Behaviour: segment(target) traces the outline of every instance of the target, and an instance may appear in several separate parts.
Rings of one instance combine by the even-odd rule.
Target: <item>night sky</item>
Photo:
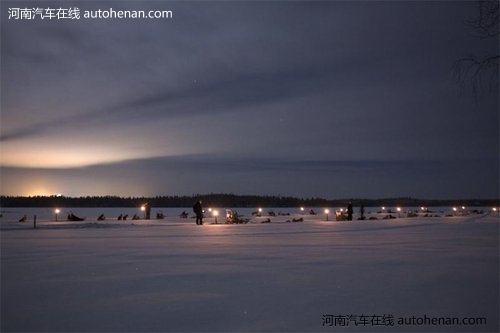
[[[465,22],[476,14],[475,2],[393,1],[352,2],[326,1],[309,2],[301,1],[191,1],[33,2],[1,1],[1,195],[105,195],[138,196],[215,193],[290,195],[299,197],[350,198],[412,197],[433,199],[450,198],[499,198],[499,93],[486,87],[474,95],[468,83],[458,84],[453,75],[453,64],[463,56],[498,54],[498,39],[481,39]],[[91,10],[171,10],[172,19],[8,19],[11,8],[79,8],[82,13]]]

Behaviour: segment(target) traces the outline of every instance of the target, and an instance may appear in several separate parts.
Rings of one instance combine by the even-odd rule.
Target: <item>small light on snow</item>
[[[325,214],[329,214],[330,210],[329,212],[329,209],[326,209],[324,210]]]
[[[258,212],[261,213],[262,212],[262,208],[258,208]]]
[[[60,213],[60,209],[56,208],[55,210],[55,214],[59,214]]]
[[[496,209],[498,208],[494,207],[491,209],[495,212],[498,210]]]
[[[140,207],[141,211],[145,211],[145,206],[143,205]]]
[[[457,211],[457,208],[455,207],[453,207],[453,211]]]

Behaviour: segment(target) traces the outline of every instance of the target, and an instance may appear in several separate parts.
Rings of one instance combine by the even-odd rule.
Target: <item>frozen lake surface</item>
[[[166,220],[96,221],[101,209],[95,211],[75,209],[74,214],[88,216],[84,222],[52,221],[52,210],[47,208],[44,213],[33,209],[5,209],[1,222],[1,331],[100,331],[162,331],[301,331],[332,332],[339,331],[384,332],[414,331],[421,332],[498,332],[499,313],[499,214],[494,212],[447,217],[423,217],[347,222],[326,221],[323,214],[313,216],[296,214],[272,217],[272,223],[259,223],[268,217],[252,218],[251,223],[240,225],[213,224],[214,218],[208,218],[204,226],[196,226],[193,220],[178,218],[179,210],[165,209]],[[418,318],[467,318],[470,325],[418,324]],[[116,216],[126,211],[114,208],[102,212],[109,216]],[[415,324],[398,324],[399,318],[416,318]],[[17,222],[21,212],[29,215],[26,223]],[[32,221],[34,213],[40,217],[35,231]],[[303,216],[304,222],[285,222]]]

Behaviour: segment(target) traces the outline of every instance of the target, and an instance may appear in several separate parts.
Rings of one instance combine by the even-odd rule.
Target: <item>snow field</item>
[[[362,332],[441,331],[494,332],[498,330],[499,306],[499,215],[487,214],[439,218],[422,218],[346,222],[324,221],[324,216],[306,217],[303,223],[286,223],[292,216],[280,217],[276,223],[265,224],[255,223],[242,225],[208,224],[201,226],[175,219],[166,221],[129,221],[120,224],[90,220],[76,224],[68,222],[52,223],[41,221],[36,231],[28,224],[13,228],[20,222],[4,221],[1,233],[1,331],[200,331],[358,331]],[[323,315],[392,315],[397,320],[394,326],[354,326],[336,327],[324,326]],[[399,317],[486,317],[486,324],[478,326],[405,326],[396,324]]]

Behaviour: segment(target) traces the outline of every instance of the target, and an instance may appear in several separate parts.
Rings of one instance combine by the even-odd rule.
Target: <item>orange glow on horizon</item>
[[[27,196],[31,197],[38,196],[49,196],[54,195],[54,193],[46,189],[40,188],[34,188],[36,189],[32,189],[25,191],[23,191],[25,192],[20,194],[23,196]]]

